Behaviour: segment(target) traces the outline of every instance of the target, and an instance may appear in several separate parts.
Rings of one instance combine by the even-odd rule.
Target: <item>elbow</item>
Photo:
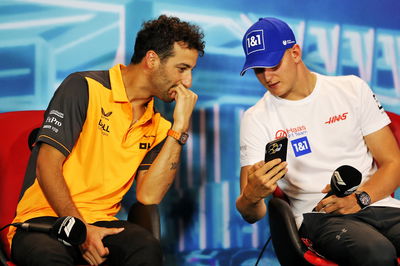
[[[144,205],[157,205],[161,203],[162,198],[160,197],[154,196],[156,195],[152,195],[149,193],[137,193],[136,197],[137,201],[138,201]]]
[[[259,220],[260,219],[257,219],[254,217],[243,215],[242,214],[242,217],[247,223],[252,224],[253,224]]]
[[[253,224],[259,220],[261,219],[255,216],[256,215],[251,215],[247,209],[247,208],[242,206],[240,202],[240,201],[239,197],[236,202],[236,208],[241,215],[242,217],[247,223],[252,224]]]

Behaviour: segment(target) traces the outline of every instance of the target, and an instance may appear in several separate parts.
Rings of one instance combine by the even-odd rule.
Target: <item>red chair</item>
[[[268,210],[271,236],[274,249],[277,257],[281,265],[285,266],[300,265],[337,266],[338,264],[328,260],[321,256],[306,245],[307,243],[300,238],[294,217],[285,194],[278,187],[274,193],[273,197],[268,201]],[[392,122],[390,126],[400,146],[400,115],[389,112],[387,112]],[[398,260],[400,266],[400,257]]]
[[[0,153],[0,228],[1,228],[11,223],[14,217],[28,161],[30,154],[30,145],[36,140],[35,130],[41,126],[44,116],[44,110],[38,111],[20,111],[4,113],[0,113],[0,124],[1,126],[0,135],[1,144]],[[160,217],[157,205],[144,205],[137,202],[132,205],[128,215],[128,220],[132,222],[140,225],[152,233],[155,238],[160,240]],[[10,260],[10,249],[7,240],[8,227],[0,232],[0,265],[15,265]]]

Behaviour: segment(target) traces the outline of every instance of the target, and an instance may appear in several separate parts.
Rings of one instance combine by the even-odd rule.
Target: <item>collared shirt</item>
[[[145,112],[139,120],[132,124],[133,117],[131,105],[127,97],[121,74],[122,65],[116,65],[108,71],[93,71],[73,73],[65,79],[55,93],[45,114],[45,120],[38,135],[37,144],[33,151],[26,174],[22,193],[17,209],[17,215],[13,222],[22,222],[38,216],[57,216],[45,198],[36,178],[35,170],[38,151],[41,143],[49,144],[57,149],[66,156],[63,168],[64,179],[70,191],[72,199],[86,222],[91,223],[102,220],[116,220],[115,216],[120,209],[121,200],[131,186],[138,169],[148,169],[161,147],[161,142],[165,139],[171,124],[158,113],[154,111],[154,98],[149,102]],[[9,230],[9,239],[13,237],[13,232]]]

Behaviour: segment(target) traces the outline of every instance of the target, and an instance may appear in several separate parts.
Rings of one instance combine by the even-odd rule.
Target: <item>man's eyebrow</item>
[[[182,66],[187,68],[191,68],[193,69],[197,66],[195,65],[192,67],[191,65],[184,63],[180,63],[176,66],[181,67],[182,67]]]

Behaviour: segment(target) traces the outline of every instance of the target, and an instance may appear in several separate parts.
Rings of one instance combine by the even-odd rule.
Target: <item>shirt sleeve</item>
[[[261,126],[254,114],[245,112],[245,113],[241,121],[240,132],[240,163],[241,167],[251,165],[264,159],[265,153],[265,146],[269,137],[267,130]],[[269,139],[272,140],[272,138]]]
[[[361,106],[360,109],[361,111],[360,116],[360,120],[362,132],[363,136],[370,134],[382,128],[390,123],[390,120],[383,107],[379,101],[377,97],[372,91],[366,82],[360,79]]]
[[[86,118],[88,103],[88,85],[85,77],[78,73],[73,73],[67,77],[57,89],[50,102],[45,114],[45,119],[39,132],[37,142],[49,144],[57,149],[67,157],[70,153],[75,143],[79,136]]]

